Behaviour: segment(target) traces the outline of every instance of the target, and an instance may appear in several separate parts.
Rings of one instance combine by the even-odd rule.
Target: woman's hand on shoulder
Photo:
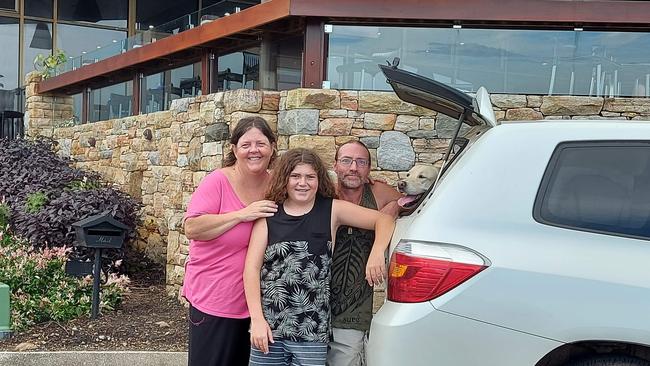
[[[239,211],[240,215],[241,222],[248,222],[256,220],[259,218],[272,217],[277,211],[277,205],[275,202],[268,200],[261,200],[259,201],[255,201]]]
[[[268,323],[265,319],[258,320],[251,320],[250,338],[251,344],[265,354],[269,353],[269,343],[274,343],[272,332]]]

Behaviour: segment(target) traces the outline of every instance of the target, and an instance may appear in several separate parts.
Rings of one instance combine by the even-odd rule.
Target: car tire
[[[650,362],[633,357],[629,356],[623,356],[609,355],[607,356],[602,356],[592,357],[575,361],[565,365],[566,366],[650,366]]]

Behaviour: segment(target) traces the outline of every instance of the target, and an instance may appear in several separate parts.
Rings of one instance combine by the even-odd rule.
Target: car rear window
[[[534,218],[542,223],[580,230],[646,239],[650,238],[650,143],[643,141],[609,141],[607,142],[568,142],[560,144],[554,152],[541,183],[534,206]]]

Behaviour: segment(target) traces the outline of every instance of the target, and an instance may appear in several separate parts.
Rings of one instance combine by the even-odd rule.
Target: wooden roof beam
[[[334,18],[377,18],[406,20],[411,19],[430,19],[454,21],[486,21],[592,23],[647,24],[650,17],[650,1],[631,1],[609,0],[590,1],[568,0],[563,1],[551,0],[435,0],[401,0],[397,3],[393,0],[330,0],[324,1],[302,0],[290,0],[290,15],[297,16]]]

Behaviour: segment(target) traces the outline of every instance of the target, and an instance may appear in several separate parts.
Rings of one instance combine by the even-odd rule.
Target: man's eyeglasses
[[[370,164],[368,159],[359,158],[355,159],[345,157],[338,160],[339,163],[344,166],[351,166],[353,162],[356,162],[358,168],[359,167],[366,167]]]

